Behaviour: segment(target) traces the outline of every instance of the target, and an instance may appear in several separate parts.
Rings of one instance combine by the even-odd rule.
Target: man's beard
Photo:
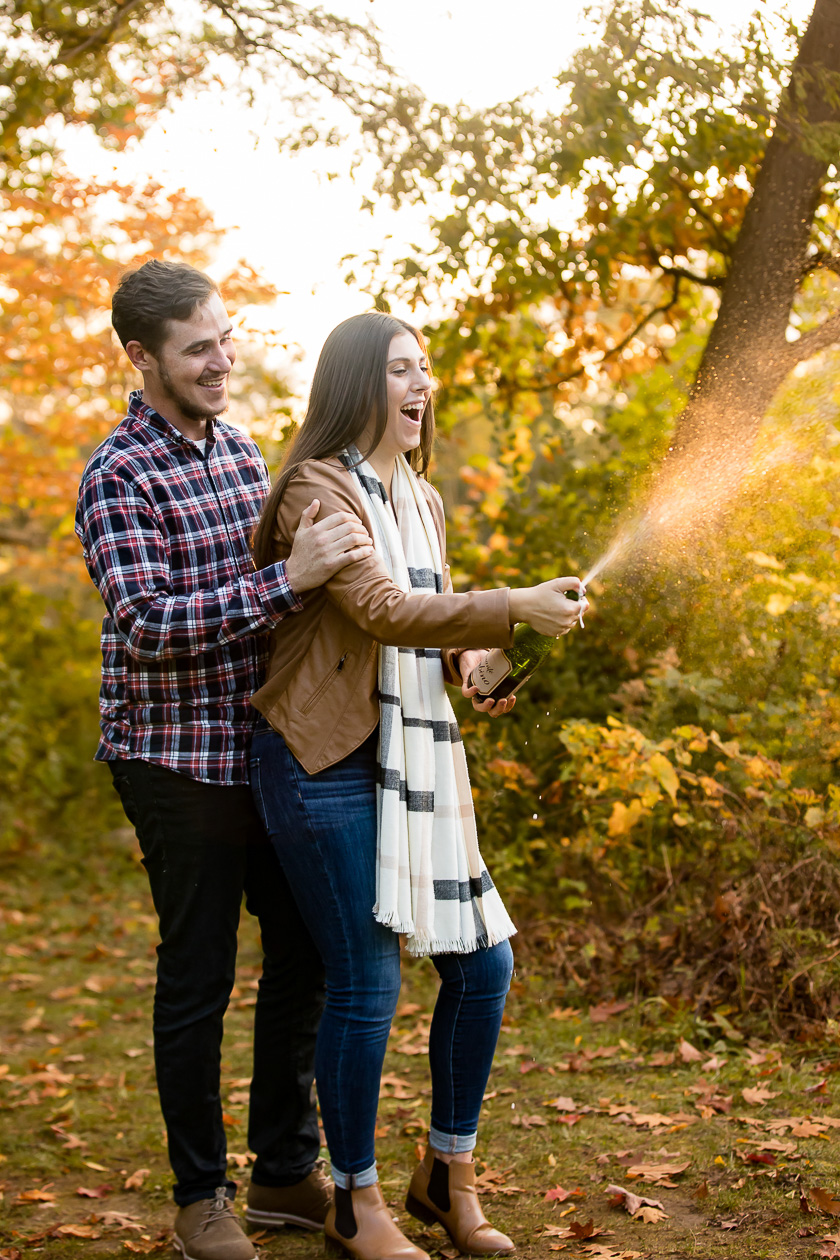
[[[222,415],[228,408],[228,401],[221,410],[206,410],[196,405],[177,390],[163,362],[159,360],[158,365],[159,382],[169,399],[177,405],[182,415],[187,419],[197,422],[210,421]]]

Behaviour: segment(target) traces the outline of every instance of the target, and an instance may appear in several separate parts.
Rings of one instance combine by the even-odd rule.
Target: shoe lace
[[[202,1219],[201,1229],[205,1229],[212,1224],[225,1218],[230,1212],[230,1204],[225,1187],[218,1187],[215,1192],[214,1198],[206,1201],[208,1206]]]

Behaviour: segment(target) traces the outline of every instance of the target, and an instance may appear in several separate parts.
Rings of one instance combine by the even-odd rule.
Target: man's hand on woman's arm
[[[314,523],[321,503],[315,498],[302,513],[286,565],[286,574],[293,591],[297,594],[323,585],[336,573],[352,562],[368,557],[373,551],[370,536],[359,518],[347,512],[338,512]]]

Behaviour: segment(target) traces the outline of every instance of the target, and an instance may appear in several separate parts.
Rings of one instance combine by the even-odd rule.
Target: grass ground
[[[576,1011],[549,980],[522,972],[516,976],[488,1094],[477,1156],[488,1216],[516,1239],[522,1260],[565,1252],[567,1256],[678,1258],[840,1256],[840,1202],[833,1199],[840,1146],[839,1050],[743,1042],[722,1011],[713,1030],[652,1001],[634,1009]],[[156,924],[131,835],[118,831],[84,862],[41,858],[5,871],[0,888],[4,932],[0,1058],[0,1260],[170,1253],[170,1181],[153,1079],[150,1020]],[[429,1090],[425,1046],[434,988],[432,967],[406,960],[402,1000],[383,1079],[378,1151],[385,1196],[398,1212],[425,1133]],[[260,954],[252,923],[244,921],[236,991],[229,1011],[224,1052],[225,1112],[233,1176],[246,1183],[249,1159],[245,1141],[251,1025]],[[286,1230],[256,1236],[261,1256],[307,1260],[323,1251],[321,1236]],[[455,1256],[444,1235],[408,1220],[407,1233],[429,1252]],[[654,1201],[653,1207],[622,1200],[610,1185]]]

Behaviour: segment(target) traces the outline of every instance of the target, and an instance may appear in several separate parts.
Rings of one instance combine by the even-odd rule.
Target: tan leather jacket
[[[379,642],[398,646],[442,648],[446,681],[461,683],[454,658],[464,648],[506,646],[512,642],[508,588],[461,594],[453,593],[445,558],[445,527],[443,505],[438,492],[421,479],[438,533],[444,564],[444,593],[404,593],[393,583],[376,554],[347,566],[322,587],[302,595],[303,611],[286,616],[272,633],[266,684],[252,697],[252,703],[279,733],[308,773],[316,773],[350,754],[373,732],[379,720],[377,673]],[[318,520],[342,510],[353,513],[374,533],[354,480],[337,458],[307,462],[288,484],[278,513],[274,560],[286,559],[302,512],[316,496],[320,501]]]

